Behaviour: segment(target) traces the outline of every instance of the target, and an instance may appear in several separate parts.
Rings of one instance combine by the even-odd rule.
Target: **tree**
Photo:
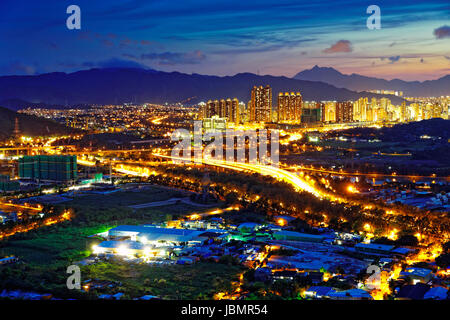
[[[450,264],[450,253],[446,253],[442,254],[438,257],[435,259],[436,265],[437,265],[442,268],[447,268]]]
[[[397,241],[397,242],[399,245],[412,246],[417,246],[418,244],[418,239],[414,235],[408,234],[406,235],[402,235]]]

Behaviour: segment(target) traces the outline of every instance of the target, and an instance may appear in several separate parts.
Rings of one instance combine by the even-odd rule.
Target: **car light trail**
[[[235,162],[207,159],[203,159],[202,163],[219,167],[240,171],[244,171],[246,170],[264,175],[268,175],[290,184],[298,191],[306,191],[322,199],[325,198],[333,201],[344,202],[347,200],[319,190],[313,186],[307,181],[301,178],[295,174],[285,170],[267,165],[255,164],[251,164]],[[152,154],[156,156],[163,158],[181,161],[186,161],[186,158],[168,156],[159,154]]]

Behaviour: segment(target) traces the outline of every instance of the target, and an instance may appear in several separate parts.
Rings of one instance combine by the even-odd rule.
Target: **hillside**
[[[78,132],[78,130],[66,127],[53,121],[36,117],[18,113],[2,107],[0,107],[0,140],[9,138],[13,134],[16,117],[19,121],[19,128],[22,134],[26,136],[48,136],[56,134],[66,134]]]
[[[61,109],[68,108],[71,106],[58,105],[54,105],[43,103],[33,103],[19,99],[8,99],[0,101],[0,106],[11,110],[16,111],[28,108],[34,108],[53,109]]]
[[[380,94],[358,93],[345,89],[341,89],[325,83],[297,80],[285,77],[277,77],[268,75],[262,76],[246,73],[223,77],[173,72],[169,73],[150,70],[131,68],[106,68],[85,70],[72,73],[53,73],[31,76],[6,76],[0,77],[0,100],[19,99],[34,103],[61,104],[65,105],[82,104],[117,104],[129,102],[140,103],[148,102],[159,103],[172,103],[188,101],[194,103],[211,99],[231,98],[236,97],[245,102],[249,101],[251,88],[255,85],[270,85],[273,89],[273,100],[275,104],[278,92],[293,91],[300,91],[305,100],[352,100],[364,96],[381,98]],[[402,100],[398,98],[392,98],[394,103],[399,104]]]

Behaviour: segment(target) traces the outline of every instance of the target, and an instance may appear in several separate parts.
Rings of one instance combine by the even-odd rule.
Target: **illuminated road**
[[[144,148],[142,149],[138,149],[112,150],[105,150],[89,151],[69,152],[68,151],[67,155],[96,155],[109,154],[132,153],[145,152],[149,152],[153,150],[154,149]]]
[[[278,168],[266,165],[232,162],[207,159],[203,159],[204,164],[220,167],[237,171],[248,171],[264,175],[268,175],[290,184],[298,191],[306,191],[320,198],[325,198],[334,201],[344,202],[345,200],[328,193],[319,190],[313,186],[314,182],[313,180],[303,179],[294,173]],[[149,168],[136,167],[136,165],[142,165],[146,163],[135,163],[134,166],[129,166],[121,164],[117,164],[112,167],[112,169],[120,173],[138,176],[148,176],[152,173]],[[79,159],[77,159],[78,164],[88,166],[94,166],[95,162]],[[153,154],[153,156],[174,160],[184,160],[186,159],[158,154]]]
[[[406,178],[412,180],[426,179],[445,180],[450,180],[449,176],[443,177],[445,176],[431,176],[409,175],[390,174],[368,173],[348,172],[340,171],[336,171],[324,169],[310,168],[302,166],[293,166],[288,169],[299,169],[305,171],[315,172],[334,175],[351,176],[362,176],[370,178]]]
[[[267,165],[233,162],[207,159],[203,159],[204,164],[240,171],[248,171],[258,173],[262,175],[268,175],[290,184],[298,191],[306,191],[320,198],[325,198],[332,201],[347,202],[346,200],[326,192],[320,190],[314,186],[314,180],[303,179],[294,173],[282,169]],[[175,160],[184,160],[186,159],[158,154],[153,154],[153,156]]]
[[[316,180],[306,177],[300,176],[295,173],[282,169],[266,165],[224,161],[209,159],[201,159],[199,163],[241,172],[245,171],[273,177],[279,180],[287,183],[291,185],[298,191],[305,191],[315,196],[320,199],[326,199],[334,202],[343,203],[349,205],[359,205],[366,209],[373,209],[374,205],[370,204],[366,201],[362,200],[352,199],[325,191],[315,186]],[[131,164],[116,164],[112,165],[112,169],[117,172],[128,175],[146,177],[157,174],[151,167],[146,167],[147,162],[135,162]],[[389,207],[381,206],[377,205],[378,209],[385,211],[388,222],[390,215],[404,214],[406,213],[399,210],[394,211]],[[185,158],[169,156],[153,152],[153,156],[174,161],[186,161]],[[363,211],[360,213],[369,219],[379,217],[379,214],[375,215],[370,211]],[[96,165],[92,162],[78,160],[79,164],[90,165]],[[396,231],[393,233],[399,232],[395,228],[389,231]],[[410,224],[407,224],[407,227],[414,227]],[[192,162],[187,161],[188,165]],[[387,236],[389,238],[390,232]],[[394,233],[391,237],[396,235]]]

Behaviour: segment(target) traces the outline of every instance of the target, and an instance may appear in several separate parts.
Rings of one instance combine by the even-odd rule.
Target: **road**
[[[324,169],[310,168],[303,166],[293,166],[292,169],[298,169],[304,171],[316,172],[321,173],[334,175],[351,176],[363,176],[369,178],[391,178],[389,179],[398,178],[405,178],[411,180],[429,179],[450,181],[450,176],[432,176],[410,175],[391,174],[371,173],[366,173],[350,172],[330,170]]]
[[[255,164],[215,160],[211,159],[203,159],[204,164],[241,171],[248,171],[261,174],[262,175],[268,175],[290,184],[298,191],[305,191],[310,193],[319,198],[323,198],[339,202],[347,202],[345,199],[323,191],[314,186],[314,181],[303,178],[294,173],[290,172],[286,170],[267,165]],[[184,160],[183,158],[179,158],[160,154],[152,154],[155,156],[167,159],[178,160]]]

